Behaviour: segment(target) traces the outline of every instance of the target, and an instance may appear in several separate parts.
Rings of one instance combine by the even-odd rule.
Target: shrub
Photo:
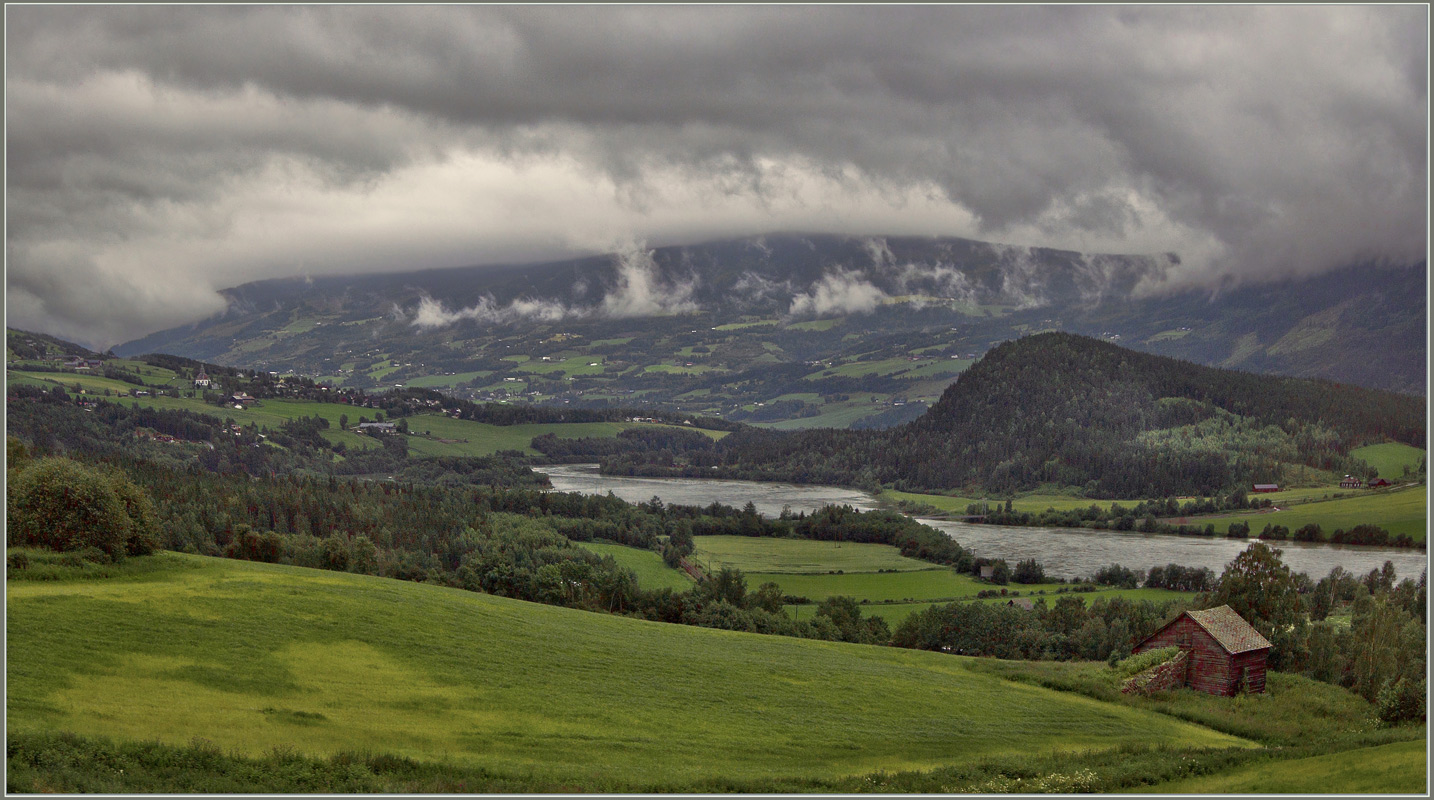
[[[1407,678],[1401,678],[1380,691],[1377,697],[1378,716],[1381,724],[1392,725],[1404,722],[1422,722],[1426,720],[1426,704],[1427,684],[1424,678],[1417,681]]]
[[[97,547],[113,558],[123,558],[136,525],[128,510],[126,499],[136,499],[132,493],[143,494],[130,483],[124,490],[124,499],[115,487],[129,481],[116,476],[106,475],[66,458],[46,458],[35,463],[19,473],[10,487],[7,498],[8,522],[7,544],[40,546],[59,551],[69,551]],[[153,527],[153,511],[151,506],[148,516],[138,524]]]
[[[1029,584],[1040,583],[1044,581],[1045,577],[1043,566],[1033,558],[1017,562],[1012,578],[1016,583]]]
[[[1179,654],[1180,648],[1172,646],[1148,651],[1134,655],[1116,662],[1111,666],[1123,677],[1133,676],[1145,670],[1169,660]]]

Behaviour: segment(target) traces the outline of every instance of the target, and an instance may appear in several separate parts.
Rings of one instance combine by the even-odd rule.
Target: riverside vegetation
[[[1205,593],[1162,603],[1106,596],[1085,603],[1087,584],[1063,586],[1044,581],[1037,562],[992,563],[901,514],[837,508],[767,519],[748,508],[682,506],[545,492],[520,453],[445,460],[410,458],[403,436],[358,437],[368,446],[337,452],[320,415],[271,428],[222,424],[193,411],[91,403],[56,387],[14,385],[8,391],[10,670],[10,785],[24,791],[52,788],[269,786],[293,791],[348,787],[685,790],[938,789],[1099,791],[1233,769],[1254,760],[1347,751],[1424,735],[1425,578],[1395,582],[1390,569],[1356,577],[1338,570],[1317,582],[1284,569],[1276,553],[1257,543],[1217,578],[1172,565],[1142,577],[1115,565],[1094,577],[1103,585],[1197,588]],[[377,654],[345,644],[356,638],[348,620],[376,620],[335,600],[322,615],[294,607],[292,627],[271,618],[319,587],[385,587],[392,626],[431,596],[465,598],[442,619],[487,619],[473,608],[539,609],[515,599],[568,608],[516,613],[507,628],[531,630],[536,614],[557,614],[532,675],[581,652],[569,646],[579,629],[610,642],[659,620],[687,625],[642,628],[660,637],[719,636],[720,648],[777,647],[763,656],[801,667],[763,676],[773,686],[787,686],[791,675],[827,675],[834,652],[902,654],[886,665],[936,665],[943,677],[996,661],[966,661],[951,653],[1025,659],[1029,664],[1086,664],[1094,677],[1125,656],[1136,638],[1192,603],[1231,603],[1277,645],[1271,663],[1297,681],[1280,703],[1300,704],[1326,690],[1357,700],[1335,716],[1356,728],[1329,730],[1320,745],[1295,747],[1274,734],[1228,733],[1266,748],[1212,746],[1216,712],[1189,739],[1105,740],[1078,757],[1048,738],[1064,721],[1014,740],[992,719],[957,756],[910,758],[909,708],[930,698],[895,689],[896,706],[872,709],[902,722],[872,720],[860,736],[806,746],[794,728],[768,748],[775,758],[722,757],[704,774],[694,753],[649,757],[652,745],[615,736],[613,714],[636,703],[631,694],[602,694],[575,723],[542,714],[550,698],[572,694],[572,684],[517,685],[511,718],[530,722],[483,739],[498,761],[433,762],[434,752],[468,752],[471,744],[437,744],[404,726],[355,741],[342,697],[324,697],[325,708],[295,707],[304,676],[365,665],[382,686],[409,686],[425,698],[386,696],[382,687],[361,690],[356,699],[414,713],[480,676],[450,667],[401,667],[392,661],[439,646],[414,628]],[[978,602],[938,603],[890,622],[852,596],[827,591],[808,620],[789,613],[801,600],[779,566],[829,544],[853,547],[847,563],[884,579],[910,559],[964,580],[990,566],[992,595],[1013,584],[1050,589],[1032,608]],[[660,651],[628,678],[694,715],[749,690],[753,677],[706,673]],[[613,555],[620,546],[658,556],[667,577],[696,564],[699,541],[751,543],[746,557],[770,566],[754,590],[740,569],[717,567],[696,583],[649,587]],[[238,744],[154,740],[129,698],[192,697],[196,730],[219,730],[238,696],[261,716],[234,729]],[[325,728],[337,732],[318,750],[261,752],[241,740],[280,722],[291,730]],[[214,620],[243,620],[241,638],[190,650],[140,645]],[[952,683],[952,703],[1021,708],[1006,692],[1014,673],[987,685]],[[591,750],[593,741],[609,741],[627,756],[604,756],[631,770],[604,773],[580,755],[536,765],[534,753]],[[774,718],[844,730],[850,723],[790,714],[791,699],[759,692],[737,707],[774,710]],[[56,486],[88,486],[79,523],[61,523]],[[1080,713],[1113,713],[1090,676],[1056,690],[1090,695]],[[76,671],[73,650],[82,641],[111,647],[99,671]],[[632,662],[614,656],[578,671],[601,687]],[[263,585],[290,599],[268,597],[265,612],[238,601]],[[652,441],[695,442],[682,419],[670,434],[651,428]],[[95,632],[58,648],[47,631],[89,629]],[[447,650],[492,625],[452,629]],[[300,581],[295,566],[328,570],[315,585]],[[1115,766],[1114,751],[1145,770],[1145,778]],[[686,641],[695,659],[714,657],[697,638]],[[386,398],[388,414],[422,396]],[[711,684],[707,694],[689,692],[692,674]],[[1184,699],[1153,711],[1183,717]],[[953,741],[933,728],[932,753]],[[86,684],[107,675],[120,681],[109,689]],[[533,648],[529,642],[497,647],[499,653]],[[146,613],[136,616],[131,598],[142,596]],[[55,702],[56,691],[85,699]],[[852,663],[854,677],[876,668]]]

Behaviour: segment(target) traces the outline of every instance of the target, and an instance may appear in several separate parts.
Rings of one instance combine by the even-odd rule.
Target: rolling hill
[[[975,763],[986,757],[1101,753],[1116,748],[1241,748],[1250,742],[1162,714],[999,679],[972,669],[975,660],[926,652],[818,642],[662,624],[545,606],[429,585],[266,564],[165,554],[129,563],[110,578],[8,581],[7,586],[7,723],[12,736],[49,731],[182,746],[199,736],[224,752],[253,757],[279,751],[312,758],[364,751],[483,770],[523,785],[634,791],[814,788],[855,775]]]
[[[854,485],[884,484],[900,490],[969,489],[1005,493],[1051,484],[1079,488],[1089,497],[1138,497],[1209,496],[1260,482],[1286,482],[1285,475],[1360,472],[1371,470],[1349,450],[1388,439],[1422,449],[1425,441],[1424,398],[1309,380],[1258,375],[1197,365],[1071,334],[1041,333],[998,345],[962,374],[924,416],[886,431],[810,431],[786,434],[750,429],[733,433],[685,473]],[[658,474],[638,458],[606,464],[612,470]]]
[[[528,265],[501,265],[379,275],[268,280],[224,290],[228,309],[214,317],[116,347],[120,355],[165,352],[223,364],[312,375],[335,385],[374,389],[403,384],[442,388],[469,399],[594,406],[641,403],[785,428],[899,425],[930,404],[975,357],[1003,341],[1042,330],[1070,331],[1208,365],[1330,380],[1411,393],[1424,392],[1427,276],[1423,264],[1377,269],[1360,266],[1316,277],[1226,290],[1145,298],[1136,289],[1175,265],[1170,256],[1098,255],[943,238],[806,236],[783,234]]]

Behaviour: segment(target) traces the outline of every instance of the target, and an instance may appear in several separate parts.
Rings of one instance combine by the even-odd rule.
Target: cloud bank
[[[266,277],[403,270],[591,254],[623,236],[663,245],[768,231],[950,235],[1087,252],[1178,253],[1148,293],[1309,274],[1359,261],[1417,262],[1427,251],[1428,6],[954,6],[950,7],[90,6],[7,6],[7,299],[10,322],[103,346],[222,309],[216,289]],[[661,291],[630,272],[627,305],[603,313],[668,313],[637,301]]]
[[[518,298],[500,307],[492,296],[484,296],[475,305],[454,311],[447,310],[443,303],[423,294],[410,322],[417,328],[430,329],[448,326],[465,319],[490,324],[502,324],[524,321],[558,322],[567,319],[600,318],[617,319],[671,315],[697,311],[700,307],[691,297],[697,286],[696,278],[675,282],[662,279],[652,253],[642,243],[630,242],[621,246],[615,255],[615,285],[609,288],[598,305],[590,307],[569,306],[552,299]]]

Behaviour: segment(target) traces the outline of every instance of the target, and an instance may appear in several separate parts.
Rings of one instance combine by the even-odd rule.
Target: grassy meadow
[[[687,591],[693,587],[694,581],[686,572],[668,567],[658,552],[607,542],[576,542],[577,545],[603,556],[610,556],[621,566],[631,570],[636,574],[640,587],[645,590],[669,588],[679,592]]]
[[[1398,481],[1405,478],[1405,468],[1411,473],[1416,473],[1420,464],[1426,457],[1426,452],[1419,448],[1397,442],[1390,442],[1354,449],[1350,454],[1363,460],[1378,470],[1380,477],[1393,481]]]
[[[753,573],[802,573],[846,571],[875,572],[879,570],[917,571],[932,569],[930,563],[902,556],[896,548],[890,545],[741,536],[702,536],[695,539],[696,548],[690,559],[711,572],[730,567]]]
[[[1388,491],[1376,491],[1341,489],[1336,486],[1290,488],[1258,497],[1270,500],[1279,511],[1262,510],[1183,518],[1168,518],[1167,522],[1202,526],[1213,523],[1222,534],[1233,522],[1247,522],[1253,535],[1267,524],[1283,525],[1292,531],[1307,524],[1318,523],[1327,534],[1341,528],[1347,530],[1359,524],[1372,524],[1385,528],[1393,536],[1404,532],[1416,541],[1424,541],[1427,527],[1427,498],[1424,486]],[[1029,494],[1012,499],[1014,511],[1037,513],[1050,509],[1065,511],[1087,508],[1094,504],[1106,510],[1115,502],[1050,494]],[[904,492],[886,489],[880,497],[890,503],[908,502],[927,505],[949,514],[964,514],[968,505],[979,502],[979,498]],[[1422,455],[1423,451],[1401,445],[1379,445],[1375,448],[1391,448],[1387,452],[1401,452],[1406,460],[1410,451]],[[1123,501],[1121,505],[1133,506],[1136,501]],[[1005,501],[987,500],[992,504]]]
[[[534,604],[414,583],[248,562],[161,553],[108,578],[7,582],[7,719],[11,736],[66,731],[89,737],[181,747],[199,739],[240,758],[282,751],[297,759],[367,751],[486,771],[537,784],[556,780],[572,790],[781,789],[879,772],[918,771],[993,757],[1077,756],[1125,747],[1250,748],[1247,739],[1148,710],[1015,682],[978,670],[978,660],[938,654],[666,625]]]
[[[767,582],[775,583],[788,595],[807,598],[811,604],[785,606],[788,615],[797,620],[809,620],[816,614],[816,604],[833,596],[849,596],[862,603],[864,614],[883,617],[893,627],[912,613],[952,601],[1005,602],[1015,596],[1044,599],[1053,604],[1068,586],[1056,583],[994,585],[955,570],[904,557],[896,548],[881,544],[728,536],[698,536],[692,560],[710,572],[726,567],[742,569],[749,591]],[[1071,594],[1088,603],[1098,598],[1120,597],[1133,601],[1145,600],[1159,602],[1191,596],[1187,593],[1161,589],[1122,589],[1104,586],[1094,591]],[[977,598],[980,591],[1007,589],[1007,596]],[[656,563],[678,576],[682,573],[665,567],[653,553]]]
[[[1324,794],[1339,786],[1339,793],[1354,794],[1396,793],[1416,795],[1426,793],[1428,786],[1427,741],[1414,740],[1286,761],[1252,764],[1214,775],[1183,779],[1132,790],[1144,793],[1197,794]]]
[[[408,438],[409,451],[419,456],[485,456],[503,450],[517,450],[528,455],[539,455],[529,446],[533,438],[551,433],[561,438],[608,437],[645,424],[620,422],[564,423],[542,423],[502,426],[434,414],[421,414],[408,418],[409,430],[415,435]],[[716,439],[726,435],[725,431],[700,431]]]
[[[1392,535],[1407,534],[1416,541],[1425,541],[1427,529],[1427,494],[1424,486],[1390,491],[1346,491],[1344,497],[1281,506],[1277,494],[1269,496],[1280,511],[1267,510],[1188,518],[1193,525],[1215,524],[1217,531],[1223,531],[1233,522],[1246,522],[1250,527],[1253,536],[1267,524],[1284,526],[1291,531],[1315,522],[1328,534],[1337,529],[1349,529],[1360,524],[1372,524],[1385,528]]]

